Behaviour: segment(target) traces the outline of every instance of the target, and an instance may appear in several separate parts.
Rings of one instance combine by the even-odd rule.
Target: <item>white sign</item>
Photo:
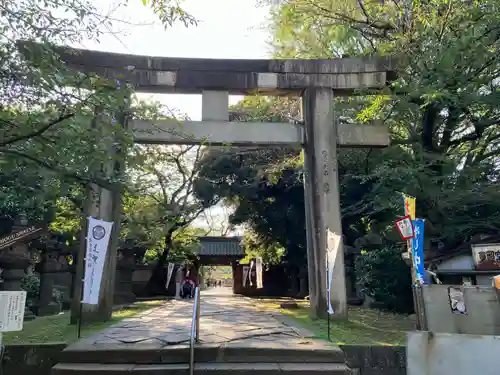
[[[106,256],[109,241],[113,224],[113,222],[108,222],[89,217],[89,221],[87,237],[87,243],[83,292],[83,303],[94,305],[98,304],[100,290]]]
[[[24,291],[2,291],[0,294],[0,332],[4,332],[21,331],[23,327],[23,323],[27,293]]]
[[[327,257],[326,261],[327,265],[327,289],[328,311],[329,315],[334,314],[333,306],[331,304],[331,290],[333,278],[334,267],[336,258],[341,240],[341,236],[337,234],[332,232],[327,228]]]
[[[167,275],[167,280],[165,286],[165,287],[168,291],[168,287],[170,283],[173,272],[175,265],[174,263],[170,263],[168,264]]]

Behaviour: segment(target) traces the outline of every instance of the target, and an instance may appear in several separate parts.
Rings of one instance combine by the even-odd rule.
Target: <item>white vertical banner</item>
[[[248,276],[249,276],[250,268],[248,265],[244,265],[242,269],[243,276],[243,280],[242,281],[243,287],[246,287]]]
[[[255,262],[253,259],[250,263],[250,267],[248,275],[249,285],[250,286],[254,286],[253,281],[253,277],[252,277],[255,272]]]
[[[259,289],[263,288],[263,275],[262,258],[258,257],[256,259],[256,278],[257,288]]]
[[[167,280],[165,286],[166,289],[168,290],[168,289],[171,279],[175,265],[174,263],[170,263],[168,264],[167,275]]]
[[[109,222],[89,217],[88,222],[87,242],[83,291],[83,296],[82,303],[94,305],[98,304],[101,284],[106,256],[112,228],[114,222]]]
[[[331,315],[335,313],[331,304],[331,288],[332,284],[334,267],[336,258],[340,243],[341,236],[337,234],[332,232],[327,228],[327,252],[326,256],[327,278],[327,291],[328,309],[328,313]]]

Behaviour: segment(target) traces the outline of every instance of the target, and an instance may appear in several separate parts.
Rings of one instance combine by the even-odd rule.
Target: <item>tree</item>
[[[56,44],[67,44],[79,42],[82,38],[96,39],[115,22],[109,14],[101,14],[90,1],[26,0],[21,1],[7,0],[0,5],[0,160],[3,174],[9,175],[22,170],[23,174],[41,175],[42,180],[57,180],[61,186],[66,182],[86,184],[92,182],[112,188],[120,181],[111,181],[101,173],[101,164],[109,159],[109,151],[118,141],[124,150],[130,145],[131,139],[113,119],[129,94],[128,88],[109,81],[69,70],[61,61],[52,46]],[[180,8],[178,1],[162,0],[142,1],[152,8],[166,27],[178,20],[188,25],[195,24],[195,19]],[[6,203],[12,207],[24,201],[23,197],[17,202]],[[124,0],[120,5],[125,5],[131,0]],[[20,41],[39,42],[36,45]]]
[[[200,198],[209,201],[215,196],[220,197],[233,207],[234,211],[230,218],[232,224],[246,224],[251,231],[245,235],[246,249],[248,253],[261,256],[270,263],[288,261],[290,268],[297,267],[304,277],[307,262],[305,224],[303,177],[304,168],[299,151],[274,148],[262,149],[250,149],[226,148],[209,150],[201,161],[202,167],[200,171],[196,186],[203,186],[203,191],[195,191]],[[353,244],[357,238],[364,235],[369,227],[364,218],[367,208],[357,202],[370,189],[371,181],[363,182],[352,178],[351,174],[371,165],[369,161],[375,152],[360,150],[340,150],[339,163],[339,171],[341,186],[341,199],[344,217],[343,226],[349,244]],[[296,118],[298,103],[290,100],[258,98],[246,98],[232,109],[245,121],[285,121]]]
[[[203,150],[202,146],[148,146],[136,145],[137,159],[133,180],[137,191],[148,197],[149,204],[153,211],[152,217],[147,219],[160,231],[162,238],[162,245],[158,255],[158,259],[148,285],[150,291],[155,294],[164,292],[165,278],[165,269],[176,235],[198,218],[208,206],[194,196],[194,182],[199,170],[199,160]]]
[[[411,275],[408,271],[408,266],[401,257],[400,249],[393,247],[389,247],[381,246],[380,248],[369,252],[365,252],[357,260],[356,265],[356,269],[358,276],[358,282],[363,292],[367,295],[373,298],[385,308],[394,311],[402,313],[414,313],[413,299],[411,288]]]
[[[295,239],[303,233],[306,227],[299,224],[304,223],[303,204],[303,193],[300,189],[301,170],[294,170],[293,162],[288,165],[289,174],[283,178],[280,173],[288,157],[296,161],[300,156],[294,149],[270,148],[264,149],[227,147],[209,149],[200,161],[200,172],[195,185],[195,194],[208,205],[219,199],[223,199],[226,204],[235,209],[230,217],[232,225],[247,224],[255,231],[255,239],[261,241],[262,249],[276,249],[275,244],[279,243],[278,248],[289,248],[288,255],[294,251],[293,246],[304,247],[304,241]],[[271,122],[292,120],[298,116],[297,101],[282,99],[274,101],[259,97],[248,97],[230,109],[242,121],[264,121]],[[288,209],[287,202],[280,200],[280,190],[291,190],[297,193],[287,199],[298,199],[297,212]],[[276,259],[276,254],[261,255],[266,259]],[[299,190],[292,190],[299,185]]]
[[[23,162],[23,168],[46,175],[45,180],[54,179],[61,186],[76,183],[81,190],[90,191],[90,187],[98,186],[113,192],[114,228],[118,226],[119,196],[128,180],[124,169],[131,164],[132,135],[125,129],[126,119],[135,111],[129,107],[133,89],[125,83],[102,78],[95,75],[76,72],[65,65],[54,46],[79,43],[84,39],[97,40],[104,30],[111,28],[112,17],[102,14],[87,0],[70,0],[62,2],[58,0],[5,0],[0,6],[0,124],[0,163],[9,169],[2,168],[2,172],[9,176]],[[194,19],[180,8],[176,0],[149,0],[142,3],[151,6],[166,26],[177,20],[190,24],[194,23]],[[104,276],[106,282],[99,306],[99,318],[107,319],[111,316],[113,277]],[[104,267],[113,274],[114,268],[117,230],[113,230],[108,260],[111,267]],[[79,302],[76,298],[72,308],[74,315],[79,311]],[[43,191],[39,196],[48,196],[49,191]],[[126,5],[129,0],[122,0],[119,5]],[[2,211],[1,216],[10,218],[11,212],[6,215]],[[85,193],[88,203],[92,199]],[[85,211],[82,204],[79,212]]]
[[[497,234],[500,225],[498,192],[498,161],[500,129],[497,125],[498,89],[498,38],[495,27],[498,23],[495,1],[488,1],[484,4],[453,4],[443,1],[413,2],[411,13],[397,7],[396,3],[357,1],[290,0],[274,7],[272,25],[276,57],[292,58],[327,58],[369,54],[394,54],[399,57],[398,74],[386,91],[376,96],[361,92],[359,98],[337,99],[335,104],[341,120],[349,123],[379,121],[388,125],[391,131],[392,146],[383,150],[339,150],[339,168],[343,229],[348,244],[366,246],[372,236],[382,237],[376,243],[395,243],[393,219],[402,215],[401,192],[417,197],[417,215],[427,219],[426,236],[426,252],[433,253],[451,251],[458,244],[471,241],[477,234]],[[287,173],[300,173],[301,164],[294,153],[273,157],[260,150],[249,155],[248,151],[212,151],[204,160],[206,166],[199,174],[214,185],[213,195],[222,196],[237,207],[232,222],[247,222],[254,232],[251,243],[280,243],[280,234],[275,228],[284,230],[287,215],[293,207],[301,205],[299,192],[292,200],[292,188],[281,190],[276,187],[285,186]],[[248,118],[255,120],[272,118],[283,109],[281,100],[245,99],[240,105],[240,110],[249,112]],[[291,237],[295,243],[304,244],[303,223],[292,220]],[[295,178],[293,183],[301,188],[301,178]]]
[[[429,226],[427,250],[444,252],[472,239],[475,234],[497,234],[500,224],[497,184],[500,131],[498,124],[498,54],[499,34],[496,29],[498,22],[497,2],[493,0],[479,3],[452,3],[440,0],[408,3],[411,9],[393,2],[292,0],[274,8],[275,47],[278,56],[330,58],[358,54],[395,54],[399,59],[398,77],[384,95],[369,98],[366,108],[354,115],[357,121],[381,120],[391,128],[393,146],[371,157],[372,168],[363,173],[351,174],[356,181],[374,181],[373,187],[355,207],[368,207],[371,215],[387,212],[385,223],[389,228],[391,219],[401,211],[397,192],[401,191],[417,197],[417,215],[426,218]]]
[[[218,215],[214,215],[213,210],[207,209],[203,212],[201,216],[206,222],[208,229],[205,233],[205,235],[221,236],[225,237],[229,236],[234,229],[234,226],[225,219],[229,217],[229,207],[224,204],[220,204],[212,208],[216,208],[221,213]]]

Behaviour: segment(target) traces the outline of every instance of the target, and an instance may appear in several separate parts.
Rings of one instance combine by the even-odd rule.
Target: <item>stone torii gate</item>
[[[287,146],[304,147],[306,173],[305,184],[307,251],[311,312],[312,316],[325,316],[327,309],[327,282],[326,269],[327,235],[328,230],[342,237],[337,160],[337,147],[386,147],[389,143],[389,134],[384,126],[341,124],[337,121],[334,106],[334,95],[355,95],[358,89],[376,90],[385,87],[394,69],[392,59],[373,57],[326,60],[228,60],[155,57],[110,53],[87,50],[61,49],[61,58],[70,66],[80,71],[97,74],[104,77],[126,81],[134,87],[137,92],[152,93],[202,94],[202,121],[187,121],[183,122],[164,120],[154,122],[136,119],[128,122],[134,133],[134,140],[139,143],[158,144],[199,144],[249,146]],[[304,125],[285,123],[241,123],[229,121],[228,94],[247,95],[282,95],[302,97]],[[335,260],[332,294],[332,303],[336,317],[347,318],[347,305],[343,247],[341,242]],[[108,294],[111,298],[114,281],[114,266],[107,267]],[[116,248],[109,250],[109,260],[112,266],[116,257]],[[102,190],[102,198],[106,197],[106,191]]]

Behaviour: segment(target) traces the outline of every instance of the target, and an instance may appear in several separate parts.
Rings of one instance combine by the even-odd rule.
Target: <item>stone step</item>
[[[226,362],[237,363],[247,362],[276,363],[300,363],[304,362],[315,363],[344,363],[345,359],[343,351],[338,347],[334,346],[302,347],[293,347],[289,348],[273,347],[223,346],[213,346],[203,345],[195,348],[195,362],[214,363],[222,363]],[[90,363],[113,364],[168,364],[189,363],[189,346],[180,346],[160,348],[152,348],[142,347],[130,348],[118,347],[80,348],[73,346],[63,351],[60,357],[60,363]]]
[[[350,375],[351,371],[345,364],[337,363],[269,363],[256,362],[258,363],[196,363],[194,371],[196,375],[284,375],[306,375],[310,374],[315,375]],[[146,365],[120,364],[93,364],[71,363],[63,363],[55,366],[52,370],[51,375],[121,375],[125,373],[140,375],[189,375],[189,366],[186,364],[168,364]]]

